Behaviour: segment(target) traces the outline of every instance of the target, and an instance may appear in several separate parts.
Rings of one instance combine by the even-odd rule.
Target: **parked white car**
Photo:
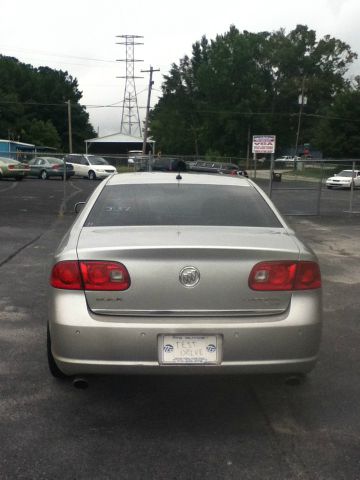
[[[283,157],[276,158],[275,161],[276,162],[292,163],[293,165],[294,161],[297,161],[301,159],[301,157],[297,156],[281,156]]]
[[[109,164],[105,159],[101,157],[96,155],[74,154],[70,154],[66,156],[66,162],[73,165],[74,169],[75,175],[85,177],[87,177],[91,180],[95,180],[98,178],[104,178],[112,174],[117,172],[115,167]]]
[[[334,175],[335,176],[329,177],[326,181],[326,187],[330,189],[334,187],[351,188],[351,184],[353,180],[354,187],[360,186],[360,170],[343,170],[339,173]]]

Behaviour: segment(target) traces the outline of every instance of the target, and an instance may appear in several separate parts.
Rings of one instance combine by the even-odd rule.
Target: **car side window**
[[[79,162],[83,165],[89,165],[89,163],[87,159],[83,158],[81,158],[81,162]]]

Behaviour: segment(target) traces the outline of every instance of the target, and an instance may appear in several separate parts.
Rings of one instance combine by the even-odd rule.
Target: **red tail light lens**
[[[316,289],[321,287],[321,278],[319,266],[316,262],[306,261],[273,261],[269,262],[262,262],[254,266],[249,277],[249,287],[254,290],[263,291],[280,291]]]
[[[294,288],[295,290],[316,289],[321,287],[321,276],[320,269],[318,264],[314,262],[304,262],[306,261],[298,263],[297,273]]]
[[[130,285],[130,277],[126,268],[123,264],[116,262],[90,261],[64,261],[56,264],[52,270],[50,283],[55,288],[72,290],[119,291],[128,289]]]
[[[13,170],[15,168],[13,164],[9,164],[11,165],[8,165],[8,169],[11,170]]]
[[[80,290],[83,288],[82,285],[81,276],[78,261],[64,261],[56,264],[52,269],[50,282],[51,286],[61,289]]]
[[[59,164],[56,164],[52,166],[52,169],[55,170],[59,170],[60,166]]]
[[[80,267],[85,290],[108,290],[112,291],[116,290],[119,291],[128,289],[130,285],[130,277],[126,268],[123,264],[116,262],[88,261],[80,261]]]

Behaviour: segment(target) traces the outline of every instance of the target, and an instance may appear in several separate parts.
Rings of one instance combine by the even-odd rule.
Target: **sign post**
[[[253,153],[258,154],[274,154],[275,152],[276,140],[276,136],[274,135],[253,135],[252,150]]]
[[[272,185],[274,165],[274,156],[276,144],[276,135],[253,135],[252,148],[252,152],[254,156],[254,171],[255,173],[254,178],[256,178],[256,172],[257,154],[271,154],[270,175],[269,191],[269,195],[271,198],[272,189]]]

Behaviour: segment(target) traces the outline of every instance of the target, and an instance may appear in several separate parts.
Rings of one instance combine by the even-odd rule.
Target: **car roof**
[[[252,184],[246,177],[221,175],[200,173],[201,174],[181,172],[181,180],[177,179],[179,173],[175,171],[172,172],[141,172],[116,174],[111,177],[106,185],[138,184],[154,184],[161,183],[165,184],[183,182],[187,184],[210,185],[219,185],[250,187]]]

